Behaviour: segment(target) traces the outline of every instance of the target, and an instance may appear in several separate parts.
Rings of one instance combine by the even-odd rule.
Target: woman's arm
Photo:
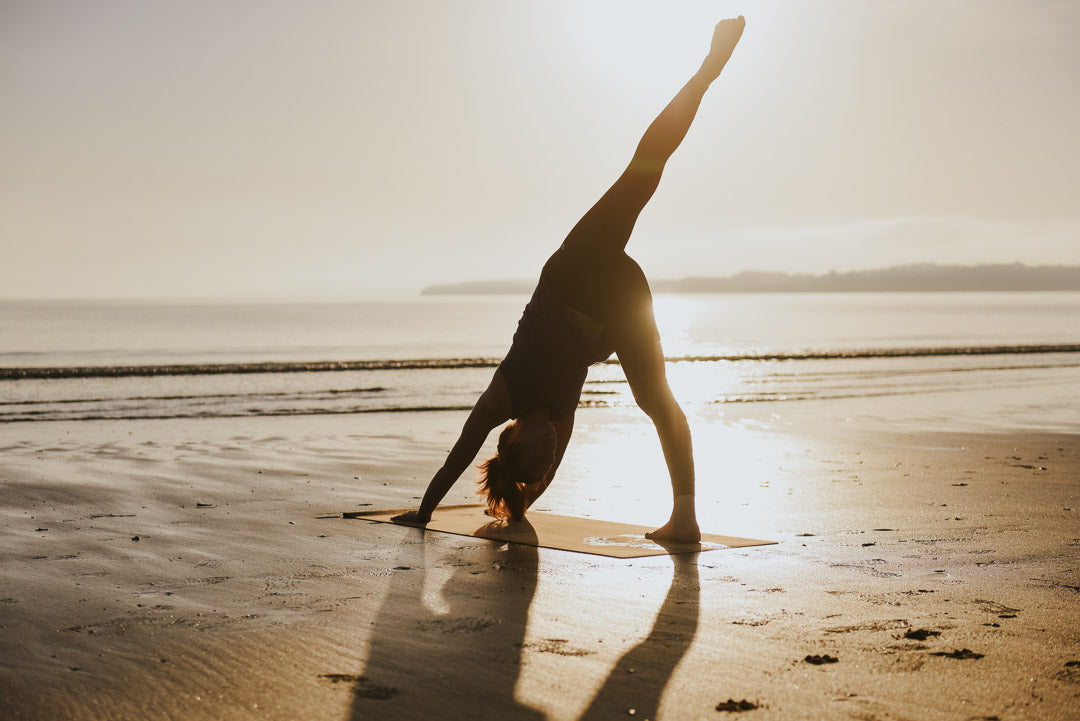
[[[418,510],[404,513],[394,517],[395,521],[426,523],[430,520],[432,513],[454,484],[475,458],[491,430],[510,419],[510,394],[501,374],[497,369],[489,385],[472,409],[457,440],[443,465],[436,473],[429,485]]]

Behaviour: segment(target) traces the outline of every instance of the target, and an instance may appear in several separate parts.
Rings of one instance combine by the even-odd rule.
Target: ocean
[[[509,345],[526,296],[427,296],[409,300],[343,303],[237,303],[0,301],[0,423],[414,412],[469,409]],[[1080,430],[1080,292],[1015,293],[869,293],[657,295],[655,305],[673,390],[689,412],[722,409],[737,417],[739,404],[827,403],[838,399],[902,399],[911,407],[933,407],[937,396],[961,393],[980,400],[979,415],[996,414],[1008,423],[1054,430]],[[591,368],[581,405],[596,408],[632,407],[633,400],[618,363],[613,361]]]

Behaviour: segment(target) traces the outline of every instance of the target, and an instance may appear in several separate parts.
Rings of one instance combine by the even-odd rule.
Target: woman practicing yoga
[[[656,190],[665,164],[687,133],[705,91],[721,72],[743,32],[746,21],[741,17],[721,21],[715,28],[710,52],[697,72],[646,130],[626,171],[577,224],[543,267],[539,282],[519,322],[509,351],[471,412],[443,467],[433,477],[418,510],[401,514],[393,520],[427,524],[433,511],[478,453],[491,430],[512,419],[500,433],[496,455],[479,466],[490,515],[518,520],[551,483],[571,436],[576,408],[589,366],[616,353],[636,401],[656,427],[671,479],[675,503],[668,523],[646,536],[656,541],[695,542],[701,539],[694,506],[694,469],[689,425],[667,382],[663,354],[653,313],[651,291],[642,270],[624,251],[638,215]]]

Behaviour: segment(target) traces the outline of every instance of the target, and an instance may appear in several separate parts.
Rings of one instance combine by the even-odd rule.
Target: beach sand
[[[901,430],[856,421],[836,402],[792,409],[781,423],[768,409],[736,419],[711,411],[693,415],[702,530],[780,541],[774,546],[625,560],[498,543],[340,517],[342,511],[413,506],[456,436],[463,414],[446,412],[323,417],[8,424],[0,429],[0,563],[0,717],[7,719],[727,719],[1077,719],[1080,712],[1080,435],[1032,431],[988,433]],[[565,514],[652,525],[664,521],[671,499],[655,437],[640,414],[584,409],[558,481],[537,506]],[[445,502],[474,501],[464,479]]]

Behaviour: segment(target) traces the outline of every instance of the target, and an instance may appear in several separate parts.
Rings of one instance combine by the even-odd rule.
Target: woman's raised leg
[[[700,68],[650,125],[641,139],[627,168],[612,186],[572,229],[562,245],[566,250],[611,257],[625,248],[638,216],[657,188],[666,162],[683,140],[695,116],[701,100],[712,81],[718,77],[743,32],[745,21],[741,16],[719,22],[714,31],[710,52]]]

